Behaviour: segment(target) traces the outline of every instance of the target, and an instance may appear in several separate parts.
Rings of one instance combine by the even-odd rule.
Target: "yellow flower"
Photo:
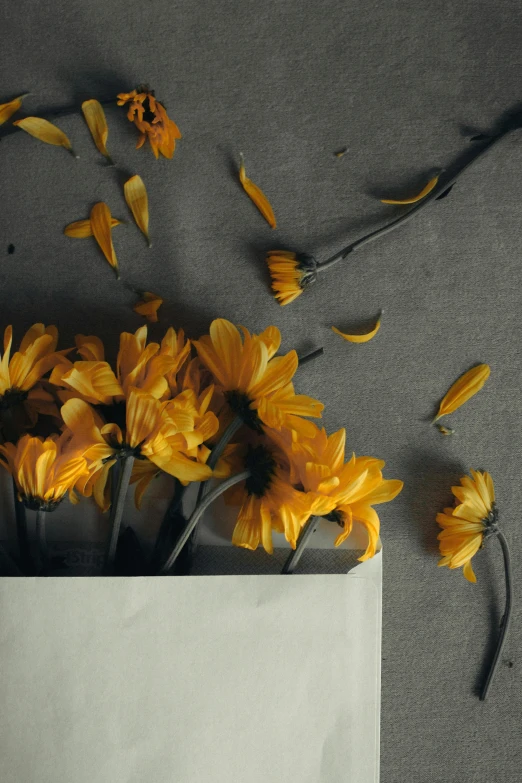
[[[169,387],[167,376],[177,361],[170,353],[172,339],[169,329],[160,347],[158,343],[147,343],[147,327],[143,326],[134,334],[123,332],[120,337],[120,348],[117,358],[116,374],[105,359],[103,344],[97,337],[80,335],[76,337],[77,350],[84,360],[72,363],[66,359],[56,366],[50,379],[53,384],[64,387],[69,393],[59,395],[64,401],[73,396],[94,404],[112,405],[125,399],[132,388],[140,388],[159,400],[168,393]]]
[[[170,119],[163,104],[156,99],[154,93],[145,86],[141,86],[129,93],[122,93],[117,96],[119,106],[129,103],[127,118],[133,123],[140,132],[140,137],[137,144],[137,148],[142,147],[147,138],[157,160],[160,153],[166,158],[172,159],[174,151],[176,139],[181,139],[181,134],[175,122]]]
[[[8,407],[27,398],[29,392],[40,380],[45,375],[59,363],[65,361],[64,352],[56,352],[58,333],[56,327],[37,323],[29,329],[22,340],[18,351],[11,358],[12,338],[12,325],[6,328],[4,334],[3,355],[0,361],[0,406]]]
[[[456,410],[478,392],[484,385],[490,374],[490,366],[486,364],[481,364],[472,368],[461,376],[450,388],[442,400],[440,404],[438,412],[433,422],[435,422],[443,416],[452,413]]]
[[[291,477],[294,483],[299,483],[305,490],[317,496],[317,508],[315,513],[339,524],[343,529],[334,542],[337,547],[350,535],[354,521],[364,526],[369,536],[368,546],[360,561],[374,557],[380,532],[380,520],[372,505],[391,501],[402,490],[403,482],[399,480],[385,480],[382,475],[383,461],[370,457],[358,457],[354,455],[345,463],[345,448],[346,434],[344,428],[328,437],[325,430],[315,427],[316,432],[313,438],[287,441],[292,465]]]
[[[163,303],[163,299],[160,297],[150,292],[144,292],[140,301],[134,305],[133,309],[136,313],[145,317],[150,322],[158,322],[158,317],[157,313],[159,308]]]
[[[263,425],[278,430],[284,427],[304,434],[314,432],[313,425],[300,417],[305,416],[320,417],[324,406],[317,400],[304,395],[296,395],[291,381],[298,367],[298,357],[294,350],[283,356],[275,356],[279,348],[281,339],[279,329],[271,326],[259,335],[252,335],[242,326],[242,337],[238,329],[224,318],[212,321],[209,334],[194,342],[201,361],[209,369],[232,411],[254,430],[263,431]]]
[[[304,289],[317,280],[317,264],[313,256],[280,250],[274,250],[267,253],[267,262],[272,280],[272,288],[275,297],[281,305],[287,305],[303,293]]]
[[[290,481],[288,460],[284,451],[268,438],[253,438],[246,448],[246,453],[240,461],[243,467],[251,470],[251,476],[244,482],[238,484],[226,493],[226,502],[231,505],[239,505],[240,509],[232,537],[232,545],[255,551],[261,543],[267,553],[273,554],[272,532],[283,533],[294,550],[302,528],[317,509],[317,499],[314,495],[295,488]]]
[[[69,433],[64,433],[60,437],[52,436],[45,439],[24,435],[16,445],[9,443],[0,446],[0,461],[13,476],[21,499],[28,508],[52,511],[59,504],[66,494],[82,476],[88,475],[87,462],[76,449],[71,446]]]
[[[471,559],[481,547],[485,536],[496,529],[497,513],[493,481],[489,473],[471,470],[471,477],[465,476],[460,479],[461,486],[452,487],[452,492],[456,499],[454,508],[445,508],[443,513],[437,514],[436,521],[443,530],[438,535],[440,552],[442,556],[438,566],[447,566],[452,569],[463,566],[463,574],[468,581],[476,583],[476,577],[471,564]]]
[[[30,93],[26,93],[6,103],[0,105],[0,125],[4,124],[15,113],[19,110],[22,104],[22,100]]]

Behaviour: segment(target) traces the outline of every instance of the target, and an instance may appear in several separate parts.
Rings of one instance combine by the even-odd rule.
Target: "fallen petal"
[[[65,133],[56,126],[43,118],[35,117],[27,117],[12,123],[16,126],[21,128],[32,136],[46,143],[57,146],[62,146],[70,152],[75,157],[77,157],[72,148],[70,141]]]
[[[486,364],[480,364],[470,370],[461,376],[451,387],[441,402],[439,408],[437,415],[433,421],[435,422],[442,416],[452,413],[478,392],[484,385],[490,374],[490,366]]]
[[[85,238],[93,236],[92,226],[90,219],[73,222],[64,229],[64,235],[74,238]],[[111,220],[111,229],[123,222],[113,217]]]
[[[376,335],[380,328],[381,322],[381,317],[380,315],[373,329],[366,333],[362,334],[350,334],[344,333],[338,329],[334,326],[331,327],[334,332],[339,335],[344,339],[350,342],[355,343],[364,343],[369,341]]]
[[[151,248],[151,244],[148,231],[149,221],[148,198],[147,192],[143,181],[139,175],[135,175],[125,182],[124,189],[125,199],[132,213],[138,227],[147,239],[148,245]]]
[[[93,206],[90,215],[91,226],[93,235],[110,265],[115,269],[118,280],[119,274],[118,263],[112,242],[111,229],[111,225],[112,219],[109,207],[103,202],[99,202]]]
[[[147,318],[148,321],[153,322],[158,322],[158,317],[157,312],[159,308],[163,303],[163,299],[160,297],[150,292],[144,292],[142,296],[142,300],[137,303],[133,308],[135,312]]]
[[[440,175],[440,173],[430,180],[427,184],[416,196],[406,199],[401,200],[389,199],[381,199],[382,203],[394,205],[405,205],[415,203],[421,200],[426,196],[434,189],[438,182]]]
[[[272,228],[276,228],[276,219],[272,208],[267,198],[257,185],[250,180],[246,175],[243,155],[240,153],[240,164],[239,175],[240,181],[245,191]]]
[[[30,93],[26,93],[4,104],[0,104],[0,125],[4,124],[15,113],[20,109],[23,99]]]
[[[82,110],[95,144],[100,153],[105,156],[109,163],[113,166],[113,162],[107,150],[106,145],[108,134],[108,127],[105,114],[102,105],[96,99],[91,99],[82,103]]]

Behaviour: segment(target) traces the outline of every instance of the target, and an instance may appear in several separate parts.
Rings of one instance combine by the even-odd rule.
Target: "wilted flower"
[[[165,157],[171,159],[174,152],[176,139],[181,139],[181,134],[176,124],[168,115],[164,105],[155,98],[154,91],[150,90],[145,86],[141,86],[129,93],[119,93],[117,102],[119,106],[129,103],[127,115],[129,121],[133,122],[141,134],[136,147],[141,149],[147,138],[156,158],[158,158],[160,153]]]

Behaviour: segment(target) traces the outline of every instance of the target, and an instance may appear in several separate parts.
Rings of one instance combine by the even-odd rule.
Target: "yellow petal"
[[[93,98],[82,103],[82,110],[95,144],[101,154],[105,156],[112,166],[113,162],[107,150],[106,145],[108,134],[108,127],[104,111],[100,103]]]
[[[111,230],[111,225],[112,219],[109,207],[103,202],[99,202],[92,207],[90,218],[92,233],[110,265],[115,269],[118,280],[119,274],[118,264],[112,241]]]
[[[148,197],[146,189],[142,179],[139,175],[134,175],[124,184],[124,191],[125,199],[132,213],[138,227],[146,237],[149,247],[151,247],[148,230],[149,222]]]
[[[401,200],[387,199],[381,199],[381,203],[396,205],[405,205],[415,203],[421,200],[426,196],[434,189],[437,184],[440,175],[437,175],[430,180],[427,184],[416,196],[406,199]]]
[[[246,175],[243,156],[241,153],[240,158],[240,164],[239,175],[240,181],[245,191],[272,228],[276,228],[276,219],[272,208],[267,198],[257,185],[250,180]]]
[[[64,235],[74,238],[85,238],[93,236],[91,221],[88,219],[74,222],[68,225],[64,230]],[[111,229],[123,222],[115,218],[111,218]]]
[[[477,579],[472,567],[471,559],[463,566],[463,575],[468,581],[472,583],[476,583]]]
[[[22,100],[30,93],[26,93],[16,98],[9,102],[0,105],[0,125],[4,124],[13,114],[19,110],[22,104]]]
[[[474,367],[459,378],[451,387],[441,402],[436,416],[434,422],[444,415],[454,412],[481,389],[490,375],[490,366],[486,364],[481,364]]]
[[[77,157],[72,148],[70,141],[64,132],[48,121],[42,118],[36,117],[27,117],[12,123],[21,128],[32,136],[46,143],[57,146],[62,146],[70,152],[75,157]]]
[[[153,322],[157,322],[158,320],[157,312],[159,308],[163,303],[163,299],[160,297],[150,292],[144,292],[142,300],[136,304],[133,308],[135,312],[147,318],[148,321]]]
[[[331,327],[334,332],[339,335],[344,339],[350,342],[355,343],[364,343],[369,341],[376,335],[380,328],[381,322],[381,318],[380,315],[373,329],[368,332],[364,334],[348,334],[342,332],[334,326]]]

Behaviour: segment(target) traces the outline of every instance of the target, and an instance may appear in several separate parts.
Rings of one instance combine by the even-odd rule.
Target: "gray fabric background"
[[[280,308],[268,293],[263,250],[283,245],[326,255],[395,214],[375,197],[415,190],[433,167],[448,166],[467,146],[465,126],[487,131],[502,112],[520,99],[522,5],[518,1],[324,0],[309,3],[241,0],[58,1],[38,4],[26,0],[2,5],[2,97],[32,91],[23,108],[30,114],[76,104],[89,97],[104,99],[148,80],[184,132],[173,161],[155,161],[149,149],[134,150],[135,132],[117,108],[108,110],[110,151],[120,168],[105,168],[80,115],[58,120],[82,157],[77,163],[64,150],[41,144],[20,131],[0,142],[2,188],[0,267],[2,326],[13,321],[18,335],[36,319],[59,324],[65,346],[75,331],[99,333],[113,350],[120,330],[137,328],[142,321],[132,312],[133,288],[153,290],[165,297],[158,336],[170,322],[197,337],[217,315],[258,330],[273,322],[283,330],[285,349],[325,346],[326,356],[300,371],[299,388],[325,400],[324,424],[330,429],[347,426],[350,449],[386,458],[388,476],[405,479],[404,493],[381,513],[385,551],[382,744],[382,783],[515,783],[521,780],[522,555],[520,457],[522,438],[522,395],[520,389],[522,135],[515,133],[466,175],[446,200],[438,202],[405,228],[353,256],[288,308]],[[449,488],[469,466],[488,469],[495,479],[503,523],[515,556],[516,608],[512,631],[490,700],[480,704],[475,694],[503,605],[502,565],[495,542],[476,558],[478,585],[469,585],[459,573],[437,568],[435,513],[450,501]],[[93,202],[105,199],[116,216],[127,217],[119,180],[127,172],[141,174],[149,190],[153,247],[150,251],[132,223],[115,229],[114,241],[123,276],[119,284],[91,240],[72,240],[61,235],[65,224],[87,216]],[[451,418],[456,435],[445,439],[427,424],[438,400],[458,375],[478,361],[492,364],[491,380],[478,396]],[[238,152],[245,152],[248,174],[271,197],[279,228],[272,232],[237,184]],[[380,335],[368,345],[347,345],[328,329],[370,322],[381,307],[385,311]],[[349,152],[339,160],[332,152],[346,146]]]

